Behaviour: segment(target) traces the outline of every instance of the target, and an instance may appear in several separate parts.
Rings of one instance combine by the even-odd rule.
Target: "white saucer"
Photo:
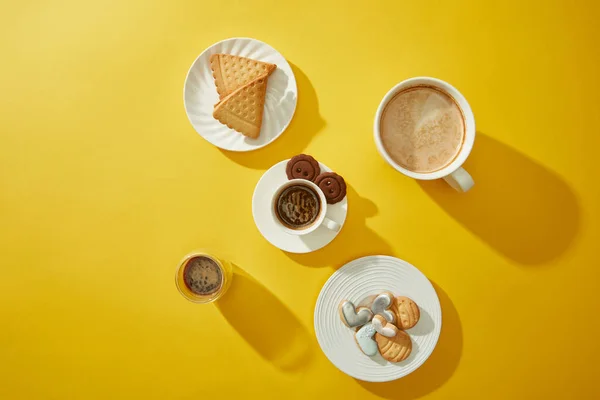
[[[278,163],[265,172],[257,184],[252,198],[252,209],[254,220],[261,234],[273,245],[285,251],[293,253],[307,253],[318,250],[331,242],[339,232],[335,232],[322,226],[313,232],[303,236],[297,236],[284,232],[273,219],[270,208],[272,197],[279,186],[288,180],[286,173],[286,166],[289,159]],[[346,219],[348,205],[347,196],[341,201],[327,207],[327,217],[343,226]],[[331,172],[330,168],[320,163],[321,172]]]
[[[282,55],[266,43],[250,38],[230,38],[214,44],[202,52],[189,69],[184,85],[184,104],[187,116],[196,131],[205,139],[214,145],[226,150],[243,152],[259,149],[269,144],[282,134],[291,121],[295,111],[297,100],[297,89],[295,77],[289,64]],[[212,116],[214,105],[219,101],[209,61],[210,56],[216,53],[223,53],[237,55],[275,64],[277,68],[269,78],[268,82],[262,127],[259,138],[255,139],[248,138],[215,120]]]
[[[341,371],[355,378],[366,381],[377,382],[391,381],[408,375],[424,363],[434,350],[440,334],[442,321],[441,308],[438,297],[431,283],[417,268],[402,260],[388,256],[368,256],[350,262],[335,272],[324,285],[317,300],[314,315],[314,324],[316,336],[321,348],[329,360]],[[349,300],[357,306],[366,304],[365,300],[384,291],[389,291],[396,295],[408,296],[418,304],[421,314],[420,320],[415,327],[406,331],[411,337],[413,348],[409,358],[399,363],[389,363],[379,354],[373,357],[366,356],[358,347],[354,338],[354,330],[345,326],[339,317],[339,305],[342,300]]]

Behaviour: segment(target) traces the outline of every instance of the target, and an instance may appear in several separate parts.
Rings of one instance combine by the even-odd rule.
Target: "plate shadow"
[[[521,264],[531,266],[547,263],[557,258],[569,248],[577,234],[580,222],[580,209],[576,195],[566,182],[553,172],[516,150],[484,134],[479,132],[473,150],[465,164],[465,168],[474,177],[475,185],[468,193],[458,193],[441,180],[431,181],[418,181],[419,185],[436,203],[456,220],[504,256]]]
[[[367,218],[377,215],[378,211],[377,207],[371,200],[361,197],[352,186],[348,184],[347,188],[348,204],[348,213],[344,226],[336,238],[329,244],[323,248],[310,253],[300,254],[284,252],[289,258],[302,265],[310,267],[332,267],[336,269],[354,259],[373,254],[381,254],[394,255],[391,246],[380,236],[366,225]]]
[[[251,152],[233,152],[220,149],[223,154],[232,161],[251,169],[267,169],[275,163],[303,152],[313,138],[325,127],[326,123],[320,114],[317,94],[309,79],[300,68],[288,60],[295,77],[298,89],[298,98],[294,116],[285,132],[277,139],[267,146]]]
[[[370,392],[382,398],[393,400],[399,399],[406,400],[416,399],[434,391],[439,388],[452,377],[459,364],[462,353],[463,343],[462,325],[457,311],[448,295],[436,284],[432,282],[440,301],[442,310],[442,327],[440,337],[435,349],[428,360],[417,370],[405,377],[391,382],[378,383],[366,382],[355,379],[357,383]]]
[[[290,310],[266,288],[237,265],[234,265],[233,276],[231,286],[225,295],[215,303],[218,309],[227,321],[250,346],[263,358],[282,371],[290,373],[301,372],[307,368],[312,358],[313,347],[312,340],[307,330]]]

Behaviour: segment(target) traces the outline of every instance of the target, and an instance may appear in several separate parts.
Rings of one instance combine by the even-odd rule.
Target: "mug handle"
[[[474,185],[474,181],[470,174],[463,168],[459,167],[457,170],[448,175],[443,178],[451,187],[460,192],[466,192],[471,189]]]
[[[341,225],[334,221],[326,217],[323,220],[322,224],[328,229],[336,232],[340,230],[341,229]]]

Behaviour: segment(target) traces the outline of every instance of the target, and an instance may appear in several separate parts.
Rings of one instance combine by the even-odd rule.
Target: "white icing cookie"
[[[376,331],[371,323],[367,323],[355,333],[355,338],[362,352],[368,356],[373,356],[378,353],[378,349],[377,342],[373,338],[376,332]]]
[[[378,333],[384,336],[389,337],[393,337],[397,335],[398,329],[396,326],[386,320],[383,316],[379,315],[375,315],[372,320],[372,325],[376,331]]]
[[[388,322],[395,323],[395,316],[393,312],[388,310],[392,304],[393,299],[394,295],[388,292],[385,292],[378,295],[373,302],[371,307],[371,311],[376,315],[380,315],[384,317]]]
[[[339,308],[341,318],[343,323],[350,328],[360,326],[365,324],[369,322],[373,317],[373,313],[367,308],[359,308],[357,312],[353,303],[347,300],[343,300]]]

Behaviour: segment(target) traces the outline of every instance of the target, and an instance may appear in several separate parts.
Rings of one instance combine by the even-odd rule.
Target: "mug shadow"
[[[238,266],[234,265],[231,286],[225,295],[215,303],[222,315],[246,342],[264,359],[282,371],[289,373],[297,373],[306,369],[311,362],[313,349],[312,341],[306,329],[297,318],[283,303],[261,284]],[[251,310],[261,310],[256,313]]]
[[[465,168],[472,176],[476,185],[466,193],[458,193],[441,180],[431,181],[417,181],[422,189],[443,209],[455,219],[497,251],[506,257],[521,264],[531,266],[547,263],[557,258],[567,250],[577,235],[580,223],[580,209],[576,195],[564,180],[538,163],[512,148],[484,134],[479,132],[473,149],[465,164]]]
[[[285,132],[277,139],[267,146],[251,152],[232,152],[220,149],[226,157],[235,162],[248,168],[257,169],[265,169],[282,160],[301,153],[315,136],[325,127],[326,123],[320,114],[318,100],[315,89],[309,79],[300,68],[288,60],[295,77],[298,89],[298,96],[296,108],[293,118]]]
[[[378,212],[377,206],[368,199],[361,197],[351,185],[347,185],[348,207],[348,213],[344,226],[338,235],[330,244],[319,250],[310,253],[300,254],[284,252],[289,258],[302,265],[310,267],[332,267],[336,269],[354,259],[373,254],[383,254],[392,255],[393,251],[390,245],[381,237],[366,225],[367,218],[376,216]]]
[[[439,388],[452,377],[458,366],[462,355],[463,341],[462,327],[458,313],[451,300],[445,292],[436,284],[432,282],[440,301],[442,312],[442,327],[440,337],[435,349],[428,360],[419,368],[408,376],[395,381],[380,383],[367,382],[354,379],[358,384],[368,391],[380,397],[391,400],[400,399],[406,400],[417,399],[430,393]]]

